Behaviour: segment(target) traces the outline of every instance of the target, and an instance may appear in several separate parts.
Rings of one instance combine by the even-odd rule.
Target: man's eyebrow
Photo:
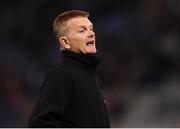
[[[81,25],[78,27],[82,28],[86,28],[86,25]],[[93,24],[90,25],[88,26],[93,28]]]
[[[89,26],[93,28],[93,24],[89,24],[91,25]]]

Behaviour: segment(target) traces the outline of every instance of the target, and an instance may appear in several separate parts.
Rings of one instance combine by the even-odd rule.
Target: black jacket
[[[99,59],[94,56],[90,55],[84,55],[67,51],[62,51],[63,61],[59,65],[57,69],[48,75],[43,84],[41,88],[39,97],[32,113],[29,120],[29,127],[72,127],[76,128],[83,127],[101,127],[106,128],[110,127],[110,124],[108,115],[103,98],[100,87],[101,84],[95,74],[95,68],[99,61]]]

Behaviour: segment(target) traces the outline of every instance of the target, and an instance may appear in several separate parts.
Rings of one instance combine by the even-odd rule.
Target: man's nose
[[[89,30],[89,37],[94,37],[95,36],[95,32],[93,30]]]

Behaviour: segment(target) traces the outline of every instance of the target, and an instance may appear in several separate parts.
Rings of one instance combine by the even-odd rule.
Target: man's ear
[[[70,45],[67,40],[66,36],[63,36],[59,38],[59,41],[62,47],[66,49],[70,49]]]

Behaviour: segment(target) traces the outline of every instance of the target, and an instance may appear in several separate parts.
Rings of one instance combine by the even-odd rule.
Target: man
[[[72,127],[76,128],[85,127],[110,127],[109,119],[100,87],[101,84],[97,77],[95,73],[95,69],[100,60],[95,56],[96,50],[95,34],[93,30],[93,25],[88,18],[89,13],[84,11],[78,10],[72,10],[63,13],[57,16],[53,24],[53,28],[54,32],[59,44],[62,51],[62,55],[63,59],[55,71],[54,71],[48,75],[43,84],[40,91],[40,95],[38,100],[30,117],[29,123],[29,127]]]

